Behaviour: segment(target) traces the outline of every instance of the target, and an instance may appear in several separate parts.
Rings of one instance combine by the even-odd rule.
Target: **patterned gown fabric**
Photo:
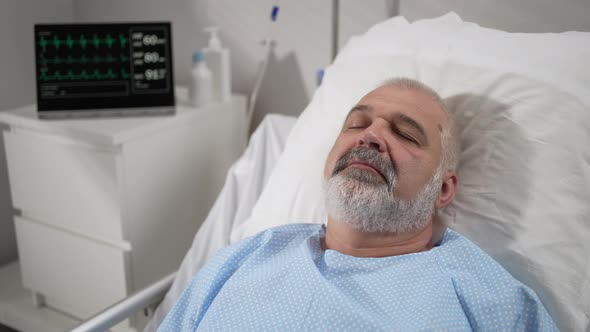
[[[270,229],[222,250],[196,275],[160,326],[159,331],[313,331],[425,331],[557,331],[554,323],[537,296],[532,290],[515,279],[496,262],[463,236],[448,228],[439,244],[429,251],[382,258],[361,258],[346,255],[334,250],[321,250],[320,241],[325,235],[325,226],[314,224],[294,224]]]

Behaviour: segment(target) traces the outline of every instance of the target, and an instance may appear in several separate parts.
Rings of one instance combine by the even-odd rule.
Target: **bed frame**
[[[100,332],[106,331],[115,325],[137,312],[143,310],[149,315],[153,312],[153,308],[161,301],[173,282],[176,275],[176,272],[169,275],[115,304],[72,329],[71,332],[89,332],[93,331]]]

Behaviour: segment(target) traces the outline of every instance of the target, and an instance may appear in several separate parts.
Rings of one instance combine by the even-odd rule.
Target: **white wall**
[[[3,77],[10,78],[0,80],[0,111],[13,107],[35,102],[35,79],[33,27],[33,23],[56,22],[70,22],[72,18],[72,0],[3,0],[0,4],[0,39],[3,45],[2,50],[2,58],[0,62],[0,71]]]
[[[0,110],[31,103],[35,102],[34,53],[33,24],[45,22],[70,22],[72,17],[72,0],[3,0],[0,4],[0,36],[2,57],[0,61],[0,72],[3,78],[0,82]],[[16,258],[16,248],[10,194],[7,174],[3,140],[0,136],[0,266]]]

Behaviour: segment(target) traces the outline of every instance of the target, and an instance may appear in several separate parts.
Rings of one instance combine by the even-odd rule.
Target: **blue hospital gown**
[[[429,251],[381,258],[361,258],[346,255],[334,250],[322,251],[319,240],[325,236],[325,226],[314,224],[297,224],[273,228],[222,250],[195,276],[160,326],[159,331],[308,331],[312,330],[333,331],[468,331],[554,331],[558,330],[537,296],[532,290],[515,279],[497,263],[474,244],[449,228],[440,243]]]

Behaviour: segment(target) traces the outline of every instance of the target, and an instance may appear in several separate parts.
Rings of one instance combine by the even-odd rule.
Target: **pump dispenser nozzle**
[[[212,26],[204,29],[204,31],[210,34],[208,45],[209,48],[215,50],[221,50],[222,47],[221,42],[218,35],[219,29],[217,26]]]

